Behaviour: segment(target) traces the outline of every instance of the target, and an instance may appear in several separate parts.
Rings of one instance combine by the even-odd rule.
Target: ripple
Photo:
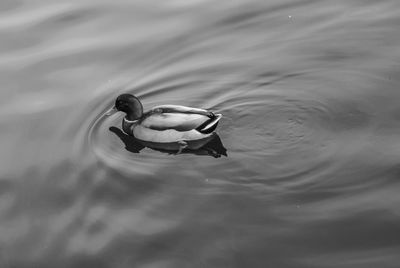
[[[163,178],[163,172],[169,173],[171,178],[162,182],[179,187],[187,187],[186,183],[182,184],[183,179],[194,179],[195,185],[207,179],[207,191],[219,189],[222,185],[234,185],[252,189],[267,189],[272,190],[296,187],[309,187],[323,183],[325,179],[345,165],[341,159],[343,154],[356,154],[362,147],[350,142],[369,127],[370,116],[350,98],[341,98],[339,94],[333,95],[318,91],[314,87],[294,89],[293,84],[300,79],[306,80],[309,86],[315,77],[305,74],[285,74],[273,71],[262,75],[263,83],[258,79],[238,81],[227,80],[223,83],[198,75],[189,76],[184,72],[180,74],[175,71],[160,76],[152,81],[128,83],[124,90],[105,96],[95,118],[91,123],[93,127],[88,135],[90,146],[98,159],[107,166],[135,179],[150,178],[158,182]],[[110,107],[114,97],[121,92],[130,92],[141,97],[146,110],[155,105],[168,103],[210,108],[225,115],[217,131],[228,150],[230,155],[227,159],[214,161],[199,159],[194,156],[172,156],[148,149],[141,150],[139,154],[126,150],[121,140],[108,129],[121,126],[122,114],[117,114],[107,118],[99,115]],[[224,86],[230,90],[221,91]]]
[[[129,267],[148,266],[180,267],[187,263],[208,266],[262,266],[265,262],[275,267],[337,262],[337,258],[348,258],[343,264],[367,263],[365,256],[376,255],[375,263],[399,263],[392,250],[400,241],[391,239],[398,233],[398,201],[398,187],[400,146],[397,141],[400,128],[398,35],[398,1],[342,1],[333,3],[311,0],[258,1],[174,1],[161,5],[153,1],[81,1],[70,4],[53,4],[48,1],[6,1],[1,2],[0,32],[3,36],[0,51],[3,95],[1,113],[3,138],[1,206],[5,261],[11,266],[23,266],[32,262],[39,266],[89,267],[112,267],[123,262]],[[229,156],[217,158],[193,153],[173,155],[147,148],[137,148],[133,140],[120,134],[122,113],[107,117],[102,116],[121,92],[129,92],[141,97],[146,110],[156,105],[171,103],[212,109],[225,115],[216,130]],[[353,249],[356,254],[336,254],[344,249]]]

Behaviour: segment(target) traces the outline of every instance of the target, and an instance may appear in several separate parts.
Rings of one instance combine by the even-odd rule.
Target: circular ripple
[[[163,75],[148,82],[126,86],[128,91],[140,97],[146,109],[158,104],[184,104],[189,106],[209,108],[224,115],[218,129],[222,142],[228,150],[229,157],[225,159],[200,158],[194,155],[172,156],[146,148],[137,153],[132,148],[128,151],[117,134],[118,130],[110,131],[110,127],[120,127],[122,119],[122,113],[107,117],[100,115],[111,106],[112,101],[102,101],[100,111],[91,122],[92,127],[88,135],[90,147],[98,159],[108,167],[123,173],[132,178],[149,178],[158,182],[187,186],[184,180],[200,183],[206,182],[213,187],[223,185],[245,186],[260,189],[278,189],[292,187],[305,187],[320,183],[343,165],[342,155],[351,154],[356,150],[353,139],[362,130],[369,126],[369,116],[346,95],[342,98],[338,93],[331,95],[310,87],[306,89],[291,89],[289,81],[296,79],[286,75],[283,83],[268,87],[262,86],[254,82],[241,82],[229,80],[224,83],[198,76],[194,79],[184,75],[171,74]]]
[[[360,110],[356,102],[352,102],[345,98],[341,98],[339,93],[334,98],[328,94],[322,95],[311,89],[304,90],[298,89],[294,90],[279,88],[272,90],[265,90],[265,88],[255,88],[250,97],[227,100],[221,112],[227,115],[229,119],[225,137],[230,142],[226,144],[230,151],[231,155],[238,160],[236,165],[247,171],[240,181],[259,187],[260,183],[271,186],[281,187],[302,186],[322,182],[343,164],[341,155],[351,154],[355,150],[354,141],[349,147],[349,138],[355,139],[360,132],[369,126],[369,116]],[[359,135],[359,139],[363,140],[363,135]],[[235,170],[231,173],[239,171]]]

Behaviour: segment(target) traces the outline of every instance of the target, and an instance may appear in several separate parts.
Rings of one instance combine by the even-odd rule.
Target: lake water
[[[182,0],[100,1],[2,0],[0,6],[0,266],[8,268],[31,267],[127,267],[255,267],[332,268],[399,267],[400,258],[400,4],[398,0],[347,0],[327,1],[305,0],[237,1]],[[137,151],[133,141],[119,130],[123,115],[102,116],[120,93],[131,93],[140,97],[146,109],[162,104],[175,104],[208,108],[224,115],[218,127],[218,147],[228,156],[191,152],[175,155],[146,148]]]

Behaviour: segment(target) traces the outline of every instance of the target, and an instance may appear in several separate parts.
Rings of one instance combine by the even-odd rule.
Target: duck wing
[[[178,105],[159,105],[161,106],[156,106],[151,110],[148,112],[165,113],[174,113],[193,114],[197,114],[201,115],[210,116],[212,113],[204,109],[190,107]]]
[[[183,106],[173,105],[163,105],[161,106],[157,106],[155,107],[144,115],[144,119],[142,120],[141,125],[147,128],[160,131],[169,129],[173,129],[177,131],[185,131],[196,130],[202,133],[211,133],[215,129],[218,122],[222,115],[216,115],[206,110],[202,109],[195,108]]]

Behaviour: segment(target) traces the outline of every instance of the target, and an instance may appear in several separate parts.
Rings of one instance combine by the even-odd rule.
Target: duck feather
[[[132,124],[132,131],[135,137],[141,140],[153,142],[171,142],[203,139],[211,135],[215,129],[222,115],[213,113],[203,109],[193,108],[184,106],[172,105],[163,105],[155,107],[143,115],[139,122]]]
[[[162,131],[170,129],[173,129],[177,131],[188,131],[196,129],[199,130],[207,126],[209,122],[217,121],[220,119],[212,113],[202,109],[188,107],[184,106],[172,105],[163,105],[161,106],[157,106],[152,109],[144,115],[140,123],[143,126],[155,130]]]

